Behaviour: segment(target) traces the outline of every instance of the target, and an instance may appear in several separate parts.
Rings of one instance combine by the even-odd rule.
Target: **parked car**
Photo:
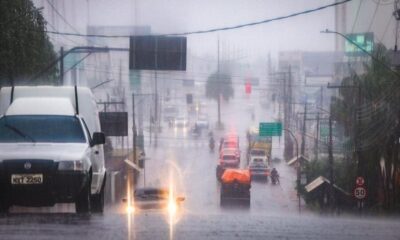
[[[0,212],[7,212],[10,206],[17,205],[36,207],[45,206],[52,206],[57,203],[75,203],[77,213],[102,212],[104,204],[104,189],[106,178],[103,144],[105,143],[105,136],[101,131],[98,111],[96,102],[90,89],[85,87],[4,87],[0,91]]]
[[[200,115],[197,119],[196,123],[195,121],[196,126],[202,129],[208,129],[209,127],[209,123],[208,119],[206,115]]]
[[[188,124],[188,119],[186,117],[180,116],[181,117],[177,117],[174,122],[175,129],[176,128],[187,128],[189,123]]]

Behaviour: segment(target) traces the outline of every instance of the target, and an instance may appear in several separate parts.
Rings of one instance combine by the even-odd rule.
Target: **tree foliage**
[[[400,127],[400,96],[399,92],[400,88],[400,80],[398,75],[388,70],[385,66],[390,66],[390,62],[388,58],[388,52],[383,45],[377,44],[373,53],[374,56],[378,61],[370,59],[370,62],[364,65],[364,70],[362,74],[357,74],[353,72],[350,77],[343,79],[342,86],[354,86],[340,89],[340,96],[333,101],[332,106],[332,115],[338,123],[344,126],[345,133],[351,140],[347,152],[348,158],[358,160],[349,171],[358,171],[358,175],[364,176],[366,180],[366,184],[369,194],[368,202],[370,206],[376,206],[381,205],[389,208],[399,204],[400,197],[396,180],[396,176],[399,172],[398,167]],[[389,173],[393,171],[394,175]]]
[[[51,62],[55,60],[56,56],[52,45],[44,31],[46,26],[46,22],[39,9],[36,8],[30,0],[0,0],[0,85],[10,85],[14,83],[15,85],[24,84],[36,85],[37,84],[51,84],[56,77],[57,69],[55,68],[51,69],[43,76],[33,82],[28,81],[31,77],[42,70]]]
[[[210,75],[206,83],[206,96],[213,99],[218,100],[219,97],[222,96],[224,100],[228,101],[228,100],[234,96],[234,90],[233,90],[231,77],[229,74],[213,73],[214,74]]]

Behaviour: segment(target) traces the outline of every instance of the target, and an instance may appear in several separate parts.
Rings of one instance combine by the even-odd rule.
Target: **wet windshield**
[[[223,158],[223,160],[236,160],[236,156],[232,155],[224,155]]]
[[[82,143],[86,141],[82,127],[79,121],[76,117],[70,116],[23,116],[17,115],[15,116],[3,116],[0,120],[0,142],[3,143],[28,142],[37,142],[60,143]]]
[[[258,156],[265,156],[265,151],[261,150],[252,150],[251,153],[251,155]]]

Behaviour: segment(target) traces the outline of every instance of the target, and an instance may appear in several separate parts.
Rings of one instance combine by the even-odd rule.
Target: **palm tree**
[[[216,100],[218,104],[218,126],[221,127],[221,115],[220,104],[221,98],[222,98],[227,101],[234,96],[234,91],[232,85],[231,76],[228,74],[223,74],[216,72],[218,73],[214,73],[208,77],[208,79],[206,83],[206,96],[209,98]]]
[[[335,99],[332,106],[332,115],[338,123],[344,126],[345,134],[351,139],[349,153],[353,154],[352,158],[358,160],[356,164],[351,166],[357,166],[357,174],[365,177],[368,190],[370,195],[368,202],[371,204],[379,203],[379,196],[384,196],[384,202],[386,206],[393,205],[397,193],[395,181],[396,174],[385,174],[392,172],[397,173],[398,157],[400,130],[400,108],[399,104],[400,97],[399,93],[400,87],[398,76],[384,66],[390,65],[387,55],[387,50],[383,45],[377,44],[373,53],[374,57],[379,61],[374,60],[364,65],[365,72],[360,75],[353,73],[350,77],[343,79],[342,86],[347,86],[351,85],[356,87],[350,88],[347,87],[340,90],[340,97]],[[355,184],[350,182],[349,186]]]

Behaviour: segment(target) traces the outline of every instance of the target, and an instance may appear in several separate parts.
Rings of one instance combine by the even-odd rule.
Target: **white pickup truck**
[[[249,151],[249,157],[248,155],[249,163],[249,168],[252,179],[258,178],[268,180],[268,176],[270,175],[269,161],[268,156],[264,149],[260,149],[254,148]]]
[[[10,206],[14,205],[29,206],[52,206],[57,203],[75,203],[76,213],[97,212],[102,212],[104,207],[104,188],[106,180],[103,145],[105,141],[105,136],[101,131],[96,101],[90,89],[83,87],[42,87],[5,87],[0,90],[0,212],[7,212]]]

